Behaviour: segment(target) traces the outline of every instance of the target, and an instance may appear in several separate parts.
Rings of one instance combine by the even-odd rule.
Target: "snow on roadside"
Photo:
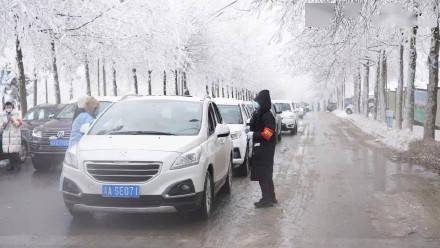
[[[385,123],[377,121],[358,115],[354,114],[348,115],[343,111],[339,110],[335,110],[333,113],[337,116],[348,120],[358,127],[363,131],[373,136],[380,142],[389,147],[397,150],[404,151],[408,150],[409,146],[411,142],[422,138],[422,132],[412,132],[407,129],[397,130],[399,129],[391,129],[387,127]]]

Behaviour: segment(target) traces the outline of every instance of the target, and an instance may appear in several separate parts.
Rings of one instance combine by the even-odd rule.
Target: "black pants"
[[[276,198],[274,189],[274,185],[272,175],[268,175],[260,180],[259,181],[260,186],[262,193],[262,201],[267,202],[272,202],[277,199]]]

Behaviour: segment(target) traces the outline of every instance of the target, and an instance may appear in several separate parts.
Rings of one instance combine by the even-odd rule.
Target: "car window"
[[[217,123],[223,123],[223,118],[216,104],[214,103],[212,103],[212,104],[214,111],[216,117]]]
[[[75,111],[77,107],[77,106],[76,102],[75,104],[69,104],[64,107],[58,114],[56,117],[56,118],[61,119],[72,119],[74,115]]]
[[[28,121],[34,120],[35,119],[35,115],[36,109],[30,111],[24,116],[23,120]]]
[[[280,112],[288,111],[292,111],[291,106],[289,103],[274,103],[275,106],[277,110],[282,111]]]
[[[202,103],[198,102],[181,101],[177,100],[139,100],[135,101],[124,101],[116,103],[102,113],[95,122],[89,134],[94,135],[170,135],[189,136],[198,134],[201,126],[202,108]]]
[[[45,120],[49,117],[46,116],[47,112],[45,108],[43,108],[39,110],[38,113],[37,119],[40,120]]]
[[[215,123],[215,119],[213,111],[211,105],[209,105],[208,114],[208,134],[211,135],[215,132],[215,128],[216,124]]]
[[[222,117],[223,117],[225,123],[228,124],[243,124],[243,120],[241,111],[239,105],[217,105],[218,108]]]

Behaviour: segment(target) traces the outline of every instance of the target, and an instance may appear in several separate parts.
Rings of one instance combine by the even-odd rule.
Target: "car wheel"
[[[296,135],[298,131],[298,124],[296,124],[294,128],[291,132],[292,135]]]
[[[50,165],[47,160],[45,160],[36,156],[32,158],[32,163],[35,170],[40,171],[48,170],[50,167]]]
[[[66,207],[73,218],[75,220],[91,220],[89,219],[93,218],[93,214],[89,212],[83,212],[74,210],[73,205],[69,204],[66,204]]]
[[[250,164],[248,153],[248,149],[245,155],[245,159],[243,163],[236,171],[237,175],[243,177],[247,177],[249,174],[250,168]]]
[[[213,181],[211,173],[208,170],[205,177],[204,189],[200,208],[198,210],[198,215],[203,219],[207,219],[210,217],[214,200],[214,190]]]
[[[233,177],[232,166],[232,154],[230,160],[229,165],[229,166],[226,178],[226,180],[223,186],[222,191],[225,193],[230,194],[232,190],[232,181]]]

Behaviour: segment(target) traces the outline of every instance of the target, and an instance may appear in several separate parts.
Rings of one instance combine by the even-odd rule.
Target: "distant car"
[[[282,131],[288,131],[292,134],[297,134],[298,128],[298,117],[297,115],[294,111],[294,103],[290,101],[286,100],[274,100],[273,102],[277,109],[281,111],[282,123]]]
[[[37,170],[42,170],[47,169],[52,166],[53,163],[61,162],[64,158],[65,153],[68,147],[72,124],[74,115],[78,108],[77,102],[75,100],[64,106],[62,110],[49,121],[33,129],[31,142],[30,143],[30,154],[33,166]],[[100,104],[98,111],[100,113],[112,103],[121,98],[115,97],[96,97]]]
[[[143,96],[121,100],[112,105],[91,125],[85,124],[81,128],[86,133],[79,142],[68,149],[63,163],[62,178],[62,189],[65,205],[74,218],[90,218],[90,212],[112,212],[137,213],[166,210],[179,211],[195,211],[201,218],[208,218],[211,214],[216,193],[221,192],[230,193],[232,185],[232,144],[229,127],[223,123],[222,117],[215,103],[209,98],[202,98],[175,96]]]
[[[337,109],[337,104],[332,102],[329,102],[327,105],[327,111],[331,112]]]
[[[34,128],[43,124],[49,121],[65,107],[65,104],[40,104],[30,109],[24,117],[23,120],[23,124],[21,128],[21,134],[24,142],[28,145],[30,144],[32,136],[32,132]]]
[[[247,176],[250,170],[249,165],[249,141],[247,137],[247,133],[249,129],[247,125],[247,121],[251,118],[251,114],[243,102],[235,99],[215,98],[214,101],[216,103],[225,124],[227,124],[231,132],[231,138],[233,142],[233,163],[235,171],[238,175],[243,176]]]
[[[277,107],[272,103],[271,111],[275,119],[276,123],[275,132],[276,130],[277,137],[276,142],[277,142],[281,141],[282,137],[282,119],[281,115],[282,111],[277,109]]]

